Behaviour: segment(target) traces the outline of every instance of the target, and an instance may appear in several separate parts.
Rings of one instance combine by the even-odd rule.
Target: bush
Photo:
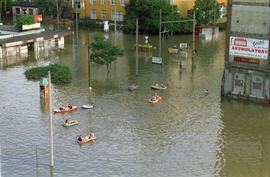
[[[103,28],[103,24],[98,24],[97,25],[96,20],[80,20],[79,19],[78,24],[80,27],[84,27],[99,28]]]
[[[66,84],[70,83],[72,79],[71,74],[71,72],[69,68],[65,66],[57,64],[50,64],[52,65],[41,67],[37,67],[27,70],[25,73],[27,79],[36,81],[41,79],[42,77],[46,77],[48,73],[49,69],[51,72],[51,77],[52,83],[60,85]]]
[[[24,15],[20,17],[16,20],[16,28],[21,31],[22,29],[22,25],[26,25],[33,24],[34,22],[34,16],[30,15]]]

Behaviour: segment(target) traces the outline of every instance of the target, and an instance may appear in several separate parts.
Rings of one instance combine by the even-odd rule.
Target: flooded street
[[[1,172],[3,177],[42,176],[67,177],[84,177],[88,176],[101,177],[200,177],[270,177],[270,106],[251,102],[220,98],[221,82],[224,66],[225,33],[221,32],[215,41],[210,40],[196,39],[197,53],[196,58],[192,61],[191,57],[192,35],[178,35],[162,40],[163,47],[162,54],[164,61],[163,66],[151,64],[151,55],[156,56],[158,52],[158,36],[149,36],[149,42],[157,48],[152,52],[147,50],[139,52],[139,63],[138,74],[136,77],[135,45],[135,36],[118,32],[109,34],[109,39],[118,46],[124,49],[124,55],[111,65],[111,72],[107,74],[106,66],[102,66],[95,64],[91,64],[91,82],[92,90],[89,94],[88,83],[88,56],[87,52],[88,36],[87,30],[81,30],[80,35],[80,44],[76,46],[74,37],[65,38],[65,49],[60,51],[51,51],[45,59],[41,53],[39,60],[36,54],[30,54],[30,57],[22,61],[16,57],[14,64],[10,64],[4,59],[0,59],[0,110]],[[95,102],[95,108],[91,110],[84,110],[80,109],[72,113],[58,114],[53,114],[54,130],[54,143],[55,165],[54,172],[50,174],[49,162],[48,117],[49,119],[48,103],[40,98],[39,91],[39,82],[27,81],[24,72],[31,67],[49,64],[51,62],[69,66],[72,72],[73,82],[66,86],[53,86],[53,108],[69,103],[79,106],[91,102]],[[179,71],[179,57],[168,54],[167,49],[176,43],[177,47],[181,41],[188,43],[188,59]],[[87,134],[91,131],[95,132],[97,138],[96,142],[80,146],[76,141],[77,136]],[[162,96],[160,104],[152,105],[148,103],[148,98],[156,92]],[[163,82],[168,86],[168,90],[158,91],[151,90],[151,85],[156,82]],[[80,121],[80,125],[68,128],[61,126],[65,119],[75,119]],[[136,82],[140,88],[134,92],[129,92],[127,88],[131,82]],[[104,35],[100,32],[90,32],[91,43],[95,34]],[[140,35],[140,43],[144,42],[144,36]],[[209,94],[205,95],[204,90],[209,89]]]

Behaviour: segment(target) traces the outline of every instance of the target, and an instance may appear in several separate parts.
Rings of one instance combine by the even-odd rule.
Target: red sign
[[[43,18],[42,19],[42,14],[37,14],[39,15],[34,15],[34,21],[35,23],[40,22],[42,22]]]
[[[251,59],[238,57],[234,57],[234,61],[239,62],[253,64],[259,64],[260,63],[259,59]]]

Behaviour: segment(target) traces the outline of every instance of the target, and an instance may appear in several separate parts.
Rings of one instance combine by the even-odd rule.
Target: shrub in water
[[[42,77],[46,77],[48,73],[49,69],[51,72],[51,77],[52,83],[57,84],[67,84],[71,82],[72,78],[70,69],[66,66],[61,65],[57,64],[50,64],[52,65],[42,67],[38,67],[32,68],[26,71],[25,74],[27,79],[36,81],[41,79]]]

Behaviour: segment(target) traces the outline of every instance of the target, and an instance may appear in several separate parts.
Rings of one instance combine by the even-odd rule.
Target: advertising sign
[[[22,25],[22,30],[27,30],[40,28],[41,27],[40,23],[33,23],[35,24],[26,25]]]
[[[162,64],[162,58],[160,57],[152,57],[152,63],[155,64]]]
[[[229,51],[230,55],[237,56],[252,58],[261,59],[268,59],[268,55],[269,51],[268,52],[269,46],[269,41],[267,40],[256,39],[240,37],[235,37],[231,36],[230,39]]]

